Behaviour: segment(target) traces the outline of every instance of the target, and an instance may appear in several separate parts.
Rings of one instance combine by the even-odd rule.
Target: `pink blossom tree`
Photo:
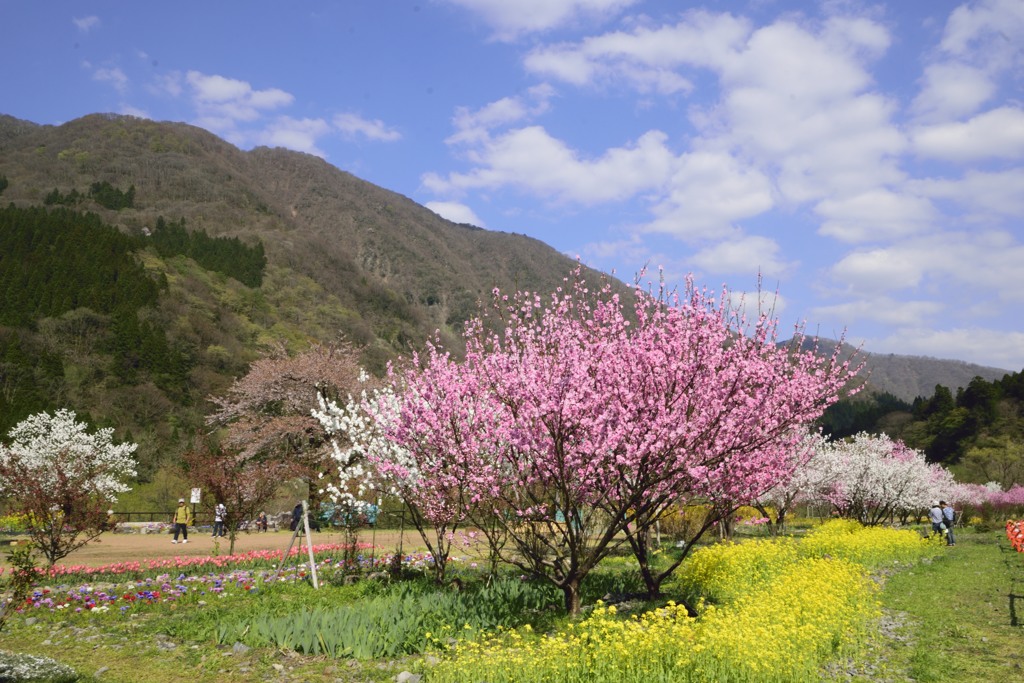
[[[635,540],[668,508],[682,501],[700,499],[729,510],[764,491],[793,470],[790,454],[804,427],[838,397],[851,374],[848,363],[804,350],[802,333],[788,349],[776,344],[774,321],[764,314],[749,329],[723,294],[718,300],[688,283],[682,297],[636,290],[631,311],[607,281],[592,290],[577,271],[548,301],[526,291],[508,298],[496,291],[494,308],[466,325],[467,359],[459,365],[435,345],[414,369],[391,381],[399,402],[385,429],[387,437],[405,448],[418,467],[420,505],[452,519],[483,514],[497,520],[509,543],[502,559],[561,588],[568,612],[578,613],[580,581],[622,540],[624,531]],[[643,541],[631,542],[642,563],[647,563]],[[648,587],[656,591],[662,577],[649,572]]]

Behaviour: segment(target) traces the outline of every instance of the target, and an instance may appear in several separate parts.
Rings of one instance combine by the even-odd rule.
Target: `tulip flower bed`
[[[17,611],[37,615],[45,612],[61,612],[65,615],[72,614],[135,613],[154,606],[175,608],[187,604],[204,604],[207,599],[254,593],[271,582],[290,583],[309,580],[309,567],[300,560],[306,556],[305,548],[300,552],[293,548],[283,570],[278,573],[278,566],[283,560],[283,551],[255,551],[230,556],[188,557],[117,563],[95,567],[58,565],[48,570],[39,570],[38,586]],[[335,555],[346,550],[341,544],[313,545],[319,574],[326,581],[336,574],[354,571]],[[377,556],[357,555],[360,571],[381,570],[392,562],[392,555]],[[403,556],[401,565],[408,571],[423,570],[432,563],[429,554],[416,553]]]
[[[188,573],[211,569],[257,569],[277,566],[284,558],[284,550],[257,550],[230,555],[175,557],[113,563],[99,566],[75,565],[56,565],[50,568],[38,568],[39,581],[61,579],[66,581],[100,579],[112,577],[141,578],[145,576],[171,572]],[[347,550],[347,546],[340,544],[321,544],[313,546],[312,550],[317,561],[330,561]],[[288,558],[307,557],[308,551],[304,546],[291,548]],[[375,558],[375,564],[390,561],[390,556]],[[358,550],[371,550],[372,546],[368,544],[358,544]],[[370,559],[360,555],[361,562],[368,563]]]

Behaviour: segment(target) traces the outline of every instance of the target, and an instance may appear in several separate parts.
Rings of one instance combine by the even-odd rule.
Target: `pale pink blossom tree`
[[[827,442],[826,437],[819,431],[807,433],[794,448],[791,454],[793,460],[791,476],[782,478],[777,484],[753,500],[752,504],[767,520],[769,531],[773,536],[777,536],[784,531],[787,515],[799,502],[811,500],[810,493],[825,487],[826,483],[822,479],[822,472],[811,463],[816,454]]]
[[[459,365],[434,345],[412,370],[391,380],[399,403],[385,427],[387,437],[404,447],[418,467],[418,506],[441,519],[485,514],[498,521],[509,542],[504,560],[561,588],[568,612],[578,613],[580,581],[630,532],[636,539],[671,505],[698,498],[730,509],[763,492],[792,471],[791,450],[808,424],[839,396],[851,373],[848,363],[804,350],[801,333],[788,348],[776,344],[774,320],[762,315],[749,330],[729,305],[726,294],[717,300],[688,282],[682,297],[636,290],[630,311],[607,281],[591,290],[578,271],[547,300],[526,291],[509,297],[496,292],[493,310],[466,324],[467,358]],[[377,465],[400,473],[404,467],[381,462]],[[651,573],[649,584],[656,590],[660,578]],[[642,540],[633,550],[644,553]]]

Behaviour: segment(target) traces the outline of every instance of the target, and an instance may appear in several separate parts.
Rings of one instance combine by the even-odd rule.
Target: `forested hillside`
[[[189,438],[205,430],[211,402],[256,360],[278,345],[297,353],[315,343],[348,340],[357,346],[362,365],[379,374],[388,361],[417,349],[437,330],[455,348],[461,324],[494,287],[553,290],[576,264],[536,240],[456,225],[398,195],[373,186],[308,155],[266,148],[245,153],[198,128],[97,114],[56,127],[0,117],[0,259],[0,434],[34,411],[68,407],[95,426],[114,426],[118,438],[139,442],[140,477],[147,480],[165,464],[176,463]]]

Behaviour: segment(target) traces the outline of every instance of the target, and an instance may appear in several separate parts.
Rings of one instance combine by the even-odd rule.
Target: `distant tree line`
[[[106,181],[93,182],[89,189],[88,194],[84,194],[75,189],[66,194],[61,193],[56,187],[44,197],[44,203],[49,206],[58,205],[73,207],[79,204],[87,198],[91,199],[105,208],[115,211],[134,207],[135,188],[133,184],[127,191],[119,190]]]
[[[260,287],[267,262],[262,242],[250,247],[237,238],[211,237],[203,230],[187,231],[184,218],[169,223],[162,216],[157,219],[155,227],[148,239],[159,255],[165,258],[178,255],[183,255],[193,259],[202,267],[229,276],[250,287]]]
[[[250,248],[234,238],[213,238],[201,231],[186,233],[183,221],[169,224],[161,218],[151,234],[128,235],[103,222],[99,216],[62,207],[15,207],[0,208],[0,432],[28,415],[61,406],[67,387],[67,342],[81,347],[77,354],[91,354],[87,371],[105,380],[107,388],[151,384],[176,405],[187,406],[193,401],[188,378],[201,352],[183,341],[171,341],[164,327],[145,311],[154,309],[168,285],[165,276],[148,273],[135,253],[149,247],[164,257],[186,255],[196,260],[201,266],[234,277],[251,286],[260,286],[266,261],[262,244]]]
[[[27,326],[39,318],[56,316],[68,311],[84,307],[103,314],[136,310],[156,303],[160,289],[167,286],[150,276],[132,252],[139,247],[138,240],[104,224],[96,214],[78,212],[63,208],[48,210],[42,207],[20,208],[11,205],[0,210],[0,317],[0,325]]]
[[[1024,372],[1014,372],[992,382],[976,376],[967,386],[954,390],[939,384],[930,397],[919,397],[909,404],[888,393],[851,397],[832,406],[820,420],[824,433],[835,438],[843,438],[859,432],[885,433],[902,440],[909,446],[923,451],[929,461],[949,466],[958,464],[974,450],[992,448],[994,444],[1024,444]]]

